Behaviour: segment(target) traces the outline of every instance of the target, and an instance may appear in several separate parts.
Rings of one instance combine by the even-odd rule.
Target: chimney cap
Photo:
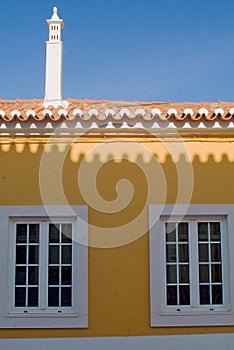
[[[52,23],[60,23],[61,25],[62,30],[64,27],[63,20],[59,18],[58,13],[58,9],[55,5],[53,8],[53,13],[51,18],[47,20],[48,25]]]

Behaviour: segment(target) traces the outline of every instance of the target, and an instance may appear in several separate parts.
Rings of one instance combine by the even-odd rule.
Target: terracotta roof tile
[[[200,120],[211,121],[216,120],[229,121],[234,118],[234,102],[226,102],[222,101],[212,102],[201,102],[197,103],[193,102],[150,102],[138,101],[132,102],[128,101],[94,100],[78,100],[70,98],[66,100],[69,104],[66,108],[62,105],[55,108],[52,106],[45,108],[43,106],[43,100],[39,99],[27,100],[20,99],[12,100],[8,100],[0,99],[0,120],[3,119],[9,122],[17,118],[22,122],[27,121],[30,117],[37,121],[41,121],[48,118],[54,121],[58,121],[62,119],[71,120],[78,119],[85,120],[89,120],[93,118],[99,120],[104,120],[111,117],[115,121],[125,118],[132,120],[139,117],[146,121],[150,121],[156,118],[163,120],[175,120],[179,122],[187,120],[194,122]],[[52,111],[46,114],[46,110]],[[28,113],[31,109],[33,113]],[[12,114],[13,110],[17,112]]]

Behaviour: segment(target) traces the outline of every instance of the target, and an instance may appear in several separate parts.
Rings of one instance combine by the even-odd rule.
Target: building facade
[[[162,343],[160,336],[176,335],[172,343],[181,347],[186,336],[213,335],[214,347],[217,342],[217,335],[222,336],[222,344],[233,344],[234,262],[234,190],[231,185],[234,174],[234,103],[172,103],[80,100],[62,99],[62,50],[61,31],[63,23],[54,7],[53,17],[48,21],[49,37],[47,44],[45,100],[0,100],[0,217],[1,237],[0,256],[1,262],[0,337],[6,339],[69,338],[72,344],[74,339],[112,337],[138,337],[153,340],[155,345]]]

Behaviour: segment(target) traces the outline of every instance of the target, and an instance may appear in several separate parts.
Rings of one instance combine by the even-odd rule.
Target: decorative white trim
[[[61,109],[58,111],[58,115],[60,116],[64,116],[65,118],[68,114],[68,113],[66,109]]]
[[[153,116],[154,117],[159,117],[162,113],[160,109],[156,108],[154,108],[154,110],[153,108],[151,112]]]
[[[42,113],[43,113],[43,116],[47,117],[45,116],[51,117],[53,115],[52,111],[48,109],[44,109]]]
[[[187,115],[192,116],[194,115],[194,111],[190,108],[186,108],[185,110],[184,108],[183,114]]]
[[[99,113],[98,112],[96,109],[90,109],[88,113],[90,116],[91,117],[97,117]]]
[[[19,110],[14,110],[11,112],[11,116],[13,117],[17,117],[17,118],[21,116],[21,114]]]
[[[36,116],[36,112],[34,110],[30,109],[26,111],[26,116],[29,117],[35,117]]]
[[[174,108],[170,108],[172,109],[169,109],[167,113],[169,114],[167,115],[173,116],[177,116],[178,113],[176,109]]]
[[[105,112],[106,117],[113,117],[115,115],[115,111],[112,109],[106,109]]]
[[[129,109],[127,108],[122,108],[119,113],[119,114],[121,117],[122,118],[126,116],[126,117],[130,117],[131,113]]]
[[[224,110],[221,108],[216,108],[214,112],[216,115],[220,115],[223,116],[224,114]]]

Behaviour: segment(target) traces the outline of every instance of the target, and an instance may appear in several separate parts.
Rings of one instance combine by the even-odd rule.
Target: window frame
[[[233,300],[233,279],[231,275],[234,273],[230,270],[234,259],[231,249],[234,244],[233,238],[229,233],[233,231],[234,225],[234,206],[218,205],[190,205],[186,208],[182,205],[177,205],[175,211],[175,207],[171,205],[165,205],[163,211],[159,212],[160,208],[157,204],[151,204],[149,210],[150,248],[150,294],[151,316],[151,326],[161,326],[218,325],[233,324],[233,317],[231,300]],[[223,235],[222,240],[222,248],[223,283],[224,305],[206,305],[197,307],[185,306],[166,306],[166,262],[165,235],[165,224],[168,220],[171,222],[202,222],[220,221],[222,226]],[[194,266],[194,262],[190,260],[190,273],[197,274],[199,268]],[[198,293],[199,283],[192,288],[193,293]],[[195,237],[193,237],[194,241],[192,243],[198,245]],[[190,242],[190,249],[194,248]]]
[[[75,295],[77,295],[79,287],[77,275],[73,266],[77,266],[77,257],[79,253],[78,248],[78,244],[72,242],[72,307],[47,306],[48,296],[48,273],[49,239],[48,241],[49,233],[49,223],[53,224],[68,223],[72,224],[72,232],[74,233],[76,229],[76,218],[51,217],[51,218],[44,217],[36,218],[25,217],[23,218],[12,218],[9,220],[10,236],[10,245],[9,243],[10,255],[14,258],[10,260],[11,266],[9,273],[11,273],[10,280],[10,285],[13,288],[9,288],[9,314],[19,314],[26,313],[32,316],[37,316],[39,314],[54,314],[61,313],[61,317],[66,316],[66,314],[72,314],[77,317],[78,313],[77,304],[75,307]],[[16,225],[19,224],[39,224],[39,286],[38,307],[29,307],[31,306],[24,307],[14,306],[15,292],[15,275],[16,261],[15,263],[16,254],[15,250],[16,244]]]
[[[0,247],[0,277],[9,283],[2,283],[0,287],[0,292],[2,296],[0,304],[0,327],[5,328],[71,328],[88,328],[88,241],[87,206],[74,206],[70,207],[62,206],[50,206],[45,208],[41,206],[23,207],[17,207],[13,206],[9,207],[0,207],[0,229],[2,240],[2,244]],[[36,307],[14,307],[14,269],[15,271],[14,251],[16,244],[14,237],[15,233],[14,228],[15,224],[24,222],[29,223],[39,223],[45,227],[49,227],[49,223],[72,223],[73,235],[74,239],[72,253],[72,274],[73,280],[72,307],[52,307],[40,309]],[[45,246],[40,245],[40,251],[39,255],[41,259],[40,273],[47,272],[43,279],[46,283],[45,288],[48,289],[47,283],[48,273],[48,262],[42,250]],[[44,244],[48,244],[48,237],[44,240]],[[47,212],[53,213],[49,219]],[[45,306],[45,294],[44,292],[43,302]]]

